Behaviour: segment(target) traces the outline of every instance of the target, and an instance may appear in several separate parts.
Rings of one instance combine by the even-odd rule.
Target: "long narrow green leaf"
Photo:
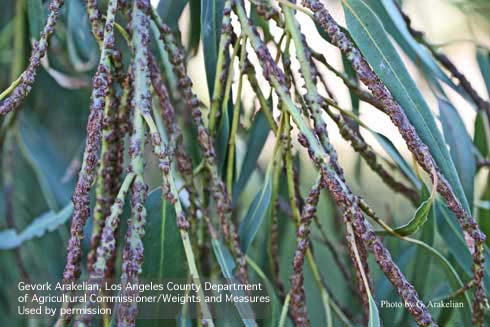
[[[382,22],[385,29],[403,50],[415,65],[421,66],[426,75],[437,78],[458,92],[462,92],[461,88],[455,85],[455,83],[448,77],[437,63],[428,50],[413,38],[407,28],[406,23],[393,0],[364,0],[365,2]]]
[[[177,29],[179,19],[185,7],[189,0],[160,0],[157,7],[157,11],[161,18],[167,25],[173,29]]]
[[[428,280],[426,275],[419,272],[421,271],[430,272],[431,267],[432,257],[422,254],[423,250],[417,247],[415,255],[415,258],[417,258],[417,264],[414,268],[413,273],[413,284],[419,294],[420,298],[424,299],[427,293],[433,289],[431,285],[428,285]],[[428,219],[421,230],[420,236],[420,240],[429,246],[433,246],[434,242],[436,227],[436,217],[435,215],[436,211],[433,205],[432,207]],[[426,188],[423,188],[423,193],[422,191],[421,197],[427,196],[429,192]]]
[[[268,212],[268,209],[270,204],[272,188],[272,178],[269,172],[265,178],[264,186],[261,191],[256,195],[249,208],[244,219],[240,224],[238,231],[239,238],[241,242],[241,246],[244,252],[246,252],[251,244],[259,228]]]
[[[477,52],[477,60],[480,70],[480,71],[485,83],[488,95],[490,96],[490,55],[488,51],[482,49],[478,49]]]
[[[246,260],[248,264],[263,281],[266,287],[267,291],[271,298],[271,304],[272,306],[271,311],[272,311],[270,320],[267,325],[272,327],[276,327],[278,324],[278,319],[280,315],[280,303],[278,298],[275,292],[274,284],[269,280],[265,273],[261,270],[260,266],[256,263],[249,257],[247,256]]]
[[[147,217],[146,232],[143,241],[146,256],[153,260],[145,260],[143,266],[142,277],[162,280],[166,278],[186,278],[187,272],[186,258],[179,231],[177,226],[175,209],[169,202],[162,197],[162,193],[160,187],[149,193],[148,199],[145,204],[147,211]]]
[[[370,293],[369,296],[369,315],[368,326],[371,327],[380,327],[381,325],[378,309],[376,303]]]
[[[29,27],[30,35],[32,39],[38,39],[45,23],[45,11],[41,0],[27,0],[27,10]]]
[[[201,0],[201,32],[203,47],[206,75],[210,97],[211,97],[213,93],[216,71],[216,64],[219,50],[218,47],[221,31],[221,27],[223,15],[224,0]]]
[[[422,195],[423,200],[417,209],[414,215],[410,221],[406,224],[393,230],[398,234],[404,236],[412,235],[418,231],[427,222],[427,218],[432,207],[434,201],[435,195],[435,187],[432,191],[432,193],[428,192],[425,186],[423,186]]]
[[[422,140],[428,147],[438,166],[451,185],[456,195],[469,213],[470,209],[455,168],[447,149],[443,138],[437,127],[434,117],[422,95],[396,51],[378,18],[363,0],[342,0],[347,24],[352,37],[371,66],[388,88],[404,110]]]
[[[488,123],[490,124],[487,119],[485,112],[479,112],[476,117],[475,121],[474,130],[473,143],[476,148],[482,156],[483,158],[487,157],[489,153],[490,141],[490,135],[487,135],[485,124]],[[488,132],[490,134],[490,127]]]
[[[190,8],[190,12],[191,18],[189,22],[189,30],[190,30],[188,38],[188,52],[194,55],[197,53],[199,47],[201,31],[200,16],[201,18],[201,4],[200,0],[189,0]]]
[[[490,189],[490,173],[489,171],[486,180],[487,182],[480,199],[480,203],[486,203],[486,206],[482,206],[477,207],[478,213],[478,221],[483,233],[487,236],[486,242],[487,246],[490,246]]]
[[[219,264],[222,273],[224,278],[229,282],[233,282],[234,278],[233,273],[235,266],[233,258],[227,248],[223,244],[220,240],[213,239],[212,244],[213,250]],[[250,303],[246,302],[235,302],[235,306],[240,315],[242,319],[243,324],[247,327],[252,327],[257,326],[256,321],[250,317],[254,316]],[[237,295],[244,295],[239,291],[231,291]]]
[[[53,231],[66,222],[71,216],[73,209],[73,205],[70,201],[63,209],[56,213],[51,211],[47,212],[36,218],[19,234],[13,229],[8,229],[0,232],[0,250],[7,250],[16,248],[22,245],[26,241],[41,237],[47,232]]]
[[[439,106],[440,118],[443,128],[444,135],[447,143],[449,145],[451,157],[454,163],[463,187],[465,193],[469,203],[473,203],[474,186],[474,182],[476,171],[476,162],[473,150],[473,144],[471,139],[459,114],[451,103],[445,99],[439,98],[438,101]]]
[[[270,128],[262,111],[259,111],[256,116],[249,132],[250,136],[247,143],[247,148],[241,167],[239,177],[233,188],[233,200],[236,201],[245,187],[252,173],[256,169],[257,160],[264,146],[266,140],[270,132]]]
[[[145,229],[145,236],[143,241],[145,257],[141,274],[141,278],[147,280],[155,280],[162,283],[166,280],[172,279],[181,282],[187,282],[188,272],[185,253],[179,230],[177,226],[175,209],[162,195],[161,189],[159,188],[149,193],[145,206],[147,210],[147,221]],[[146,327],[156,327],[162,325],[162,321],[155,319],[140,319],[136,325]],[[152,306],[152,310],[161,311],[165,311],[166,307],[165,303],[157,303]]]
[[[33,169],[43,192],[46,201],[49,207],[53,211],[59,210],[60,206],[70,201],[74,185],[73,181],[65,183],[62,182],[63,176],[67,166],[66,161],[57,150],[52,139],[45,129],[38,125],[25,114],[19,121],[19,129],[17,135],[19,145],[22,153],[27,161]]]
[[[95,67],[98,61],[98,46],[92,34],[89,19],[84,6],[82,0],[73,0],[67,3],[67,20],[67,47],[69,59],[76,71],[87,71]]]

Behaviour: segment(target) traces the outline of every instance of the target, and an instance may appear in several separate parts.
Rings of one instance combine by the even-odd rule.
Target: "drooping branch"
[[[304,326],[309,325],[307,314],[305,293],[303,287],[304,281],[303,266],[306,252],[309,247],[309,227],[316,213],[318,203],[321,189],[325,187],[324,183],[321,176],[315,183],[309,191],[301,217],[300,223],[297,230],[297,245],[293,260],[293,270],[291,278],[291,288],[290,292],[291,296],[291,308],[294,321],[297,326]]]
[[[18,79],[5,91],[0,94],[0,102],[6,95],[10,94],[7,98],[0,103],[0,116],[5,115],[18,107],[31,91],[34,82],[37,74],[37,70],[41,64],[41,60],[46,54],[48,47],[48,40],[50,36],[54,31],[55,25],[58,19],[61,8],[64,4],[64,0],[52,0],[49,6],[50,12],[46,24],[41,33],[39,40],[34,42],[28,66]]]
[[[486,298],[483,282],[484,261],[483,246],[486,237],[480,230],[478,225],[470,213],[466,211],[454,193],[449,183],[439,170],[427,146],[423,143],[403,110],[393,97],[390,92],[375,73],[350,39],[344,34],[326,8],[319,2],[315,0],[303,0],[303,4],[314,12],[314,18],[324,31],[328,33],[333,43],[346,55],[360,79],[383,104],[382,108],[398,128],[409,149],[414,155],[420,166],[430,175],[436,172],[439,182],[437,188],[439,193],[445,200],[450,210],[454,212],[463,230],[470,251],[474,260],[473,269],[475,281],[475,295],[473,305],[475,323],[481,321]]]
[[[427,326],[435,324],[429,312],[419,299],[417,293],[393,261],[389,253],[380,240],[376,236],[372,228],[363,215],[357,203],[357,198],[345,183],[343,177],[339,176],[329,162],[330,154],[325,152],[318,140],[309,128],[301,113],[293,102],[285,85],[285,77],[283,73],[275,63],[267,48],[260,38],[255,28],[250,22],[240,1],[234,1],[234,7],[244,32],[249,38],[262,66],[264,75],[274,89],[278,96],[283,102],[286,109],[290,113],[300,132],[299,142],[307,149],[314,163],[319,167],[325,182],[341,210],[345,212],[352,225],[356,234],[373,253],[381,269],[396,288],[399,294],[406,303],[410,303],[408,310],[420,325]]]
[[[130,161],[129,170],[136,175],[131,187],[130,193],[131,201],[131,216],[128,222],[128,227],[125,238],[125,244],[122,257],[123,261],[122,267],[121,284],[125,285],[129,283],[136,286],[139,282],[139,275],[141,271],[144,257],[143,238],[145,234],[146,210],[144,205],[147,195],[148,187],[144,180],[144,151],[146,132],[146,128],[142,114],[151,112],[151,105],[150,84],[148,62],[148,48],[150,40],[149,29],[149,17],[145,14],[150,6],[149,1],[136,1],[133,5],[131,21],[132,33],[132,40],[135,51],[132,66],[132,72],[134,76],[134,95],[132,105],[132,133],[129,144],[129,153]],[[121,303],[118,310],[118,326],[134,326],[138,311],[136,302]],[[123,295],[132,296],[137,294],[136,289],[123,288]]]
[[[240,247],[238,237],[235,226],[229,218],[229,214],[231,210],[230,201],[226,188],[224,184],[219,177],[216,164],[216,156],[214,148],[213,140],[203,122],[200,102],[192,89],[192,82],[187,73],[184,61],[184,56],[181,49],[177,46],[170,29],[167,25],[163,24],[157,14],[152,11],[152,17],[159,29],[161,39],[164,41],[166,48],[170,55],[170,60],[174,68],[174,71],[178,79],[179,86],[187,106],[190,109],[193,120],[197,128],[198,140],[204,160],[205,165],[209,173],[211,180],[211,189],[218,214],[220,218],[221,227],[226,240],[230,244],[231,250],[237,261],[237,275],[244,284],[248,281],[245,256]]]
[[[111,0],[108,7],[103,46],[99,64],[95,75],[93,79],[93,88],[91,97],[90,112],[87,124],[87,137],[81,167],[72,201],[74,205],[74,211],[72,215],[70,234],[67,250],[67,260],[63,274],[63,283],[69,283],[74,282],[79,278],[81,271],[80,266],[82,254],[81,244],[84,237],[84,227],[90,214],[90,192],[94,179],[99,158],[99,153],[101,145],[102,129],[102,122],[106,100],[109,96],[113,81],[111,73],[111,65],[109,57],[110,50],[114,48],[114,41],[113,28],[117,6],[117,0]],[[57,322],[57,326],[64,326],[71,318],[71,316],[60,316]],[[65,306],[71,307],[71,303],[64,303]]]

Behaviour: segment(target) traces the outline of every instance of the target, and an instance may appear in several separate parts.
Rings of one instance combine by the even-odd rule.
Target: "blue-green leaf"
[[[408,30],[406,23],[393,0],[364,0],[366,3],[373,11],[383,24],[386,30],[414,63],[422,68],[426,75],[437,78],[458,92],[462,91],[460,87],[456,86],[453,82],[435,61],[430,52],[425,47],[415,40]]]
[[[239,238],[241,242],[241,246],[244,252],[246,252],[251,244],[259,228],[268,212],[269,204],[270,206],[272,187],[272,175],[268,172],[265,178],[265,181],[262,189],[255,197],[247,211],[246,216],[240,224],[238,231]]]
[[[216,64],[219,50],[218,47],[221,31],[221,27],[223,15],[224,0],[201,0],[201,31],[203,47],[206,75],[210,97],[212,97],[216,72]]]
[[[63,176],[67,167],[67,162],[57,150],[52,139],[45,129],[38,125],[26,115],[23,115],[19,122],[17,135],[19,146],[26,160],[32,167],[40,184],[43,194],[48,205],[51,210],[56,211],[63,205],[70,201],[74,185],[72,181],[65,183],[62,182]]]
[[[487,236],[486,241],[487,246],[490,246],[490,171],[486,178],[487,183],[479,202],[480,206],[477,206],[478,214],[477,213],[478,218],[478,222],[481,228],[483,233]]]
[[[145,260],[143,266],[142,277],[162,280],[166,278],[186,278],[187,272],[186,258],[179,230],[177,226],[175,209],[167,200],[162,197],[162,193],[160,188],[151,191],[145,204],[147,211],[147,222],[143,241],[146,257],[152,260]]]
[[[473,150],[473,144],[471,139],[459,114],[451,103],[444,99],[440,98],[438,100],[440,116],[444,134],[447,144],[449,145],[451,157],[454,163],[463,187],[465,193],[469,203],[473,203],[474,182],[476,171],[476,162]]]
[[[477,52],[477,60],[480,70],[480,71],[485,83],[488,95],[490,95],[490,55],[488,51],[482,49],[478,49]]]
[[[255,169],[257,164],[257,160],[263,148],[270,131],[270,128],[264,113],[260,110],[256,115],[249,133],[250,135],[247,144],[247,149],[241,167],[239,177],[233,188],[233,201],[236,202],[236,201],[245,187],[252,173]],[[264,109],[268,111],[268,108]]]
[[[424,185],[421,193],[423,200],[415,212],[414,215],[410,221],[404,225],[399,227],[393,230],[398,234],[404,236],[408,236],[413,234],[417,232],[427,221],[428,216],[433,204],[435,198],[436,190],[436,186],[434,185],[431,193],[429,193]]]
[[[490,142],[490,135],[486,134],[490,132],[490,124],[487,117],[485,112],[482,111],[477,114],[475,121],[474,130],[473,143],[476,148],[484,159],[489,155]],[[488,131],[485,124],[489,124]]]
[[[457,219],[451,211],[447,207],[445,204],[438,200],[436,201],[437,217],[437,228],[442,238],[445,242],[454,260],[453,264],[457,265],[460,270],[464,272],[468,276],[472,276],[472,272],[471,267],[472,257],[466,245],[465,240],[458,223]],[[490,264],[488,261],[490,258],[490,252],[487,246],[484,247],[485,263],[485,271],[484,278],[486,291],[490,293]]]
[[[380,318],[377,306],[371,294],[369,294],[369,315],[368,326],[371,327],[380,327],[381,325]]]
[[[224,278],[229,282],[234,282],[233,271],[235,267],[235,264],[232,256],[228,250],[223,244],[220,240],[214,239],[213,238],[212,243],[213,250],[216,257],[222,273]],[[237,309],[242,319],[243,324],[248,327],[258,326],[257,325],[254,319],[250,318],[254,316],[250,303],[246,302],[234,302]],[[235,295],[243,295],[242,291],[230,291]]]
[[[373,12],[363,0],[342,0],[346,19],[351,35],[370,65],[391,92],[394,97],[404,110],[421,139],[428,147],[438,167],[447,179],[464,208],[469,212],[470,208],[464,193],[455,168],[443,138],[436,124],[435,119],[421,93],[405,67],[377,16]]]
[[[75,70],[80,72],[87,71],[95,67],[98,61],[98,47],[92,34],[90,22],[84,6],[82,0],[72,0],[67,3],[67,8],[68,12],[67,16],[67,47],[69,58]]]
[[[70,218],[73,211],[73,205],[70,201],[63,209],[58,212],[49,211],[34,219],[21,233],[17,233],[14,229],[8,229],[0,232],[0,250],[7,250],[16,248],[26,241],[41,237],[47,232],[55,231],[59,226],[63,224]]]
[[[185,7],[189,0],[160,0],[157,7],[157,11],[161,18],[163,22],[167,24],[171,28],[175,30],[178,26],[178,22],[181,15]]]
[[[180,232],[177,226],[175,209],[162,195],[161,189],[159,188],[150,192],[145,204],[147,212],[145,231],[145,236],[143,240],[145,259],[143,262],[141,277],[147,280],[155,280],[161,282],[171,279],[184,282],[187,278],[187,261],[184,250]],[[154,319],[140,319],[137,324],[138,326],[149,327],[157,327],[162,325],[162,320]],[[152,305],[152,310],[164,312],[166,309],[165,303],[158,303]]]
[[[27,10],[29,27],[30,35],[32,39],[39,39],[42,30],[45,24],[45,11],[41,0],[27,0]]]
[[[190,30],[188,38],[188,52],[194,55],[197,53],[199,47],[201,31],[200,17],[201,15],[201,4],[200,0],[190,0],[190,12],[191,18],[189,22],[189,30]]]

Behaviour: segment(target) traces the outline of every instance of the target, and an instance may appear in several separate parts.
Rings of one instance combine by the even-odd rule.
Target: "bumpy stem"
[[[143,153],[144,155],[145,129],[143,119],[140,114],[134,113],[133,120],[133,133],[131,137],[129,148],[130,163],[129,170],[136,175],[131,187],[131,216],[128,222],[128,227],[125,239],[125,245],[122,258],[123,262],[121,280],[122,285],[130,284],[136,286],[139,282],[139,273],[140,275],[144,256],[143,239],[145,232],[144,228],[146,221],[146,210],[144,205],[147,195],[147,191],[148,187],[143,180],[144,164]],[[136,317],[138,312],[137,303],[133,302],[129,303],[121,303],[118,309],[118,327],[135,326]],[[128,296],[134,296],[138,293],[135,288],[131,289],[123,288],[123,295]],[[136,73],[136,98],[141,95],[138,90],[138,77]],[[135,106],[140,105],[139,101],[135,100]]]
[[[381,269],[396,288],[399,294],[405,302],[410,303],[408,310],[420,325],[427,326],[435,324],[426,306],[422,304],[417,293],[393,261],[388,251],[374,233],[371,226],[364,217],[357,203],[357,198],[345,183],[343,177],[339,176],[334,168],[330,164],[330,154],[325,152],[322,146],[309,128],[301,113],[292,100],[285,85],[285,76],[275,63],[267,48],[263,43],[254,27],[247,18],[243,5],[239,1],[235,1],[234,6],[245,34],[248,36],[262,66],[264,75],[274,89],[278,96],[283,102],[301,132],[299,139],[300,143],[308,149],[311,158],[320,169],[324,179],[339,206],[347,215],[352,224],[356,234],[373,253]]]
[[[132,33],[132,42],[134,46],[134,58],[132,63],[134,76],[133,121],[133,133],[130,140],[129,150],[130,162],[129,170],[135,174],[135,179],[131,188],[131,217],[128,221],[128,228],[125,239],[126,243],[123,252],[123,260],[121,284],[138,284],[144,256],[143,239],[145,233],[144,228],[146,221],[146,210],[144,205],[147,195],[147,186],[144,181],[144,163],[145,127],[143,117],[140,113],[150,114],[151,110],[150,84],[148,62],[148,47],[150,39],[149,30],[149,18],[145,13],[150,6],[149,1],[134,1],[131,21]],[[118,326],[134,326],[138,310],[137,303],[121,303],[118,312]],[[133,295],[133,291],[125,288],[122,294]]]
[[[393,97],[390,92],[371,68],[358,49],[353,43],[341,30],[326,8],[316,0],[303,0],[304,5],[313,11],[315,20],[329,35],[332,41],[347,57],[360,79],[383,105],[382,109],[387,114],[398,128],[408,147],[421,167],[430,175],[436,172],[439,182],[437,188],[439,193],[445,200],[450,210],[454,212],[463,230],[468,247],[473,257],[473,270],[475,282],[475,293],[473,305],[474,319],[475,323],[483,321],[483,311],[487,301],[483,283],[484,267],[484,261],[483,248],[485,240],[485,236],[472,216],[463,206],[454,193],[448,181],[438,168],[427,146],[423,143],[403,110]]]
[[[303,267],[305,255],[309,247],[309,241],[308,237],[309,233],[309,227],[316,213],[318,203],[321,189],[325,186],[320,176],[319,178],[309,191],[297,231],[297,247],[293,259],[293,272],[291,278],[291,308],[294,321],[297,326],[305,326],[310,324],[307,316],[306,301],[303,285],[304,276],[303,271]]]
[[[214,200],[218,214],[220,218],[221,226],[225,238],[230,245],[232,253],[236,259],[237,263],[237,274],[240,280],[245,284],[248,280],[246,265],[246,258],[240,247],[236,228],[233,223],[229,218],[229,214],[231,210],[230,201],[226,188],[224,184],[219,177],[216,164],[216,156],[213,143],[213,140],[203,122],[200,102],[192,89],[192,82],[187,74],[187,70],[184,63],[184,56],[181,49],[177,46],[175,41],[168,26],[162,23],[158,15],[153,10],[152,15],[153,20],[159,28],[161,38],[164,42],[167,50],[171,57],[170,60],[174,67],[174,71],[178,79],[179,86],[187,106],[191,111],[193,119],[198,131],[198,140],[204,159],[205,165],[210,175]]]
[[[291,212],[294,221],[298,230],[301,224],[301,215],[299,207],[299,202],[303,202],[300,195],[298,187],[299,183],[297,179],[296,171],[294,170],[292,156],[291,139],[290,135],[291,131],[290,116],[287,111],[283,111],[284,119],[284,131],[279,139],[284,143],[286,174]],[[324,284],[309,244],[303,257],[306,256],[309,267],[313,275],[316,284],[319,289],[326,315],[327,321],[330,321],[330,306],[334,310],[340,320],[349,325],[351,324],[345,315],[335,302]],[[294,320],[299,320],[308,322],[306,314],[306,308],[303,301],[296,301],[295,308],[291,308],[291,315]],[[305,297],[297,287],[296,294],[300,298]],[[292,287],[289,293],[292,300],[293,294],[291,295]],[[304,210],[306,206],[301,205]],[[294,276],[292,276],[292,281],[294,280]],[[302,280],[301,285],[302,288]]]
[[[82,253],[81,245],[84,235],[83,230],[87,219],[90,213],[90,192],[94,179],[95,172],[99,156],[99,152],[101,143],[102,120],[106,97],[108,96],[112,83],[110,68],[111,68],[109,57],[110,49],[114,49],[114,42],[113,27],[117,5],[117,0],[111,0],[108,7],[103,46],[99,65],[93,80],[93,89],[91,97],[91,106],[87,126],[87,138],[82,163],[73,197],[74,209],[71,226],[71,234],[67,250],[67,262],[63,274],[63,282],[69,283],[77,280],[80,274],[80,264]],[[58,325],[64,325],[64,321],[65,317],[61,317],[58,321]],[[70,316],[65,318],[69,320]]]
[[[36,77],[37,71],[48,48],[48,38],[54,31],[54,27],[59,16],[60,10],[65,0],[52,0],[49,6],[50,12],[46,23],[38,41],[34,42],[29,64],[25,71],[21,75],[19,78],[14,81],[7,91],[0,94],[0,101],[9,94],[11,95],[0,103],[0,116],[5,115],[18,107],[30,92]]]
[[[403,195],[412,202],[413,205],[417,205],[419,200],[419,196],[417,191],[396,180],[379,162],[376,154],[373,148],[363,140],[361,136],[350,127],[344,117],[333,112],[326,103],[323,107],[327,113],[337,125],[341,134],[345,140],[349,141],[355,151],[359,153],[371,169],[381,178],[384,183],[394,191]]]

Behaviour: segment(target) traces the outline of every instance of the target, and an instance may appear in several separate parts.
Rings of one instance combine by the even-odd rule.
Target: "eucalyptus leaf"
[[[84,72],[94,68],[98,61],[98,46],[92,34],[91,26],[82,0],[72,0],[67,3],[67,47],[69,58],[76,71]]]
[[[459,114],[454,106],[447,100],[442,98],[438,98],[440,117],[446,142],[449,145],[451,157],[454,163],[463,187],[465,193],[469,203],[473,203],[474,183],[476,172],[476,162],[473,150],[473,144],[471,139]]]
[[[145,258],[142,269],[141,278],[147,281],[154,280],[159,283],[163,283],[169,280],[174,280],[182,283],[187,282],[187,260],[185,254],[180,232],[177,226],[175,209],[162,195],[161,188],[157,188],[149,193],[145,205],[147,212],[145,231],[145,236],[143,242]],[[136,325],[146,327],[157,327],[163,324],[174,325],[175,321],[168,320],[164,322],[160,319],[140,319]],[[164,303],[157,303],[151,306],[152,310],[162,311],[169,310]]]
[[[430,272],[431,270],[432,256],[425,255],[420,247],[417,247],[415,256],[417,259],[417,264],[414,268],[412,275],[413,284],[422,299],[426,298],[426,294],[432,291],[432,285],[428,284],[428,280],[426,274],[420,274],[420,271]],[[427,220],[421,229],[420,240],[429,246],[434,246],[434,241],[436,229],[436,219],[435,215],[436,211],[433,204]],[[423,186],[421,193],[421,199],[430,196],[427,188]]]
[[[201,15],[201,0],[189,0],[190,8],[190,12],[191,18],[189,24],[189,28],[190,30],[188,40],[188,48],[190,53],[194,55],[197,54],[198,48],[199,48],[201,29],[200,19]]]
[[[377,306],[371,294],[369,294],[369,315],[368,326],[371,327],[381,327],[381,323]]]
[[[201,0],[201,32],[207,81],[208,83],[208,90],[211,98],[214,90],[214,84],[216,72],[216,65],[218,54],[218,47],[221,31],[221,27],[223,16],[224,0]]]
[[[63,175],[68,164],[57,149],[49,133],[41,126],[36,123],[27,115],[23,115],[19,122],[17,137],[21,151],[27,161],[31,166],[36,174],[38,180],[49,208],[54,211],[58,210],[60,206],[71,200],[71,196],[74,186],[73,182],[62,183]]]
[[[247,148],[241,167],[238,179],[233,188],[233,202],[236,202],[241,193],[244,189],[249,179],[256,167],[258,158],[264,147],[264,145],[270,132],[270,128],[264,113],[263,114],[262,110],[257,113],[250,130],[250,136],[247,142]]]
[[[238,232],[239,238],[241,242],[242,251],[246,252],[251,244],[264,219],[267,215],[270,204],[272,192],[272,175],[268,172],[263,186],[260,192],[257,193],[239,227]]]
[[[45,11],[43,5],[42,0],[27,0],[27,12],[28,16],[29,28],[31,39],[39,39],[41,31],[42,31],[46,21],[45,16]]]
[[[463,92],[461,88],[455,85],[454,83],[441,68],[432,56],[430,52],[411,35],[407,27],[404,19],[398,9],[396,3],[392,0],[363,0],[365,2],[382,22],[385,29],[394,39],[412,61],[415,64],[421,67],[422,69],[428,76],[435,77],[443,82],[458,92]]]
[[[8,229],[0,232],[0,250],[8,250],[16,248],[20,246],[25,242],[33,239],[43,237],[45,233],[53,231],[66,222],[70,218],[73,211],[73,205],[71,202],[58,212],[49,211],[34,219],[21,233],[17,233],[14,229]]]
[[[188,0],[160,0],[157,7],[157,11],[162,20],[171,28],[174,30],[177,29],[178,25],[179,18],[180,18],[184,9],[188,2]]]
[[[477,48],[477,60],[480,70],[480,71],[485,83],[487,91],[487,93],[490,97],[490,55],[488,51],[479,48],[478,50]]]
[[[487,157],[489,153],[490,141],[490,135],[487,135],[487,132],[490,134],[490,123],[485,113],[486,112],[479,112],[476,117],[475,122],[473,141],[474,146],[479,152],[483,158]],[[487,131],[485,126],[488,122],[489,127]]]
[[[393,230],[397,233],[402,236],[407,236],[411,235],[415,233],[422,227],[423,227],[426,222],[433,204],[435,196],[435,187],[430,194],[428,191],[422,191],[423,200],[417,209],[412,218],[408,223]]]
[[[212,243],[213,250],[218,262],[222,272],[223,276],[228,282],[232,283],[237,282],[233,276],[233,272],[235,265],[233,258],[229,251],[220,240],[214,239],[210,242]],[[242,319],[243,324],[247,327],[258,326],[254,319],[250,318],[254,316],[250,303],[246,302],[238,302],[233,302]],[[242,291],[230,291],[235,295],[242,296],[244,295]]]
[[[436,124],[434,117],[422,95],[393,46],[381,22],[363,0],[342,0],[348,28],[354,40],[373,69],[381,79],[404,110],[421,139],[428,147],[437,165],[447,179],[465,209],[470,212],[469,206],[454,166],[443,138]]]
[[[146,256],[154,260],[145,260],[143,264],[142,277],[161,280],[172,278],[186,278],[187,272],[186,258],[179,230],[177,226],[175,209],[167,200],[162,197],[162,193],[160,187],[149,193],[145,206],[147,210],[147,222],[145,230],[146,232],[143,241]]]
[[[466,274],[466,276],[472,276],[472,272],[471,268],[472,264],[472,257],[466,245],[466,243],[456,218],[453,213],[449,210],[445,204],[438,200],[436,201],[437,217],[437,226],[439,234],[442,238],[447,246],[449,252],[454,259],[450,262]],[[485,265],[485,274],[484,272],[485,289],[490,293],[490,265],[488,261],[490,258],[490,252],[487,246],[484,247]]]
[[[486,177],[486,181],[487,181],[485,189],[484,189],[479,202],[477,203],[478,221],[483,233],[487,236],[486,241],[487,246],[490,246],[490,171]]]

